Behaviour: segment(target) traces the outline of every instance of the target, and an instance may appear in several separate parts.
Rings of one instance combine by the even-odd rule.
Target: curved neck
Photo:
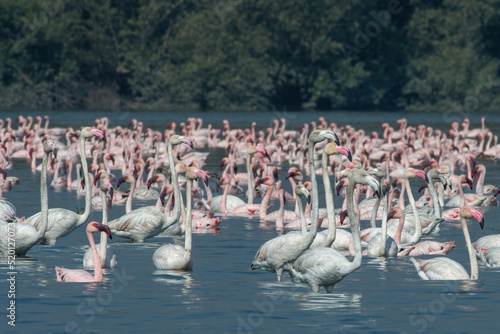
[[[102,277],[103,279],[102,272],[101,259],[100,259],[95,243],[92,233],[88,232],[87,233],[87,234],[92,251],[93,255],[94,273],[94,281],[97,282],[102,282]]]
[[[48,218],[48,202],[47,179],[47,173],[48,155],[45,151],[44,153],[42,162],[41,183],[41,223],[38,232],[38,238],[39,240],[43,238],[45,234],[47,228]]]
[[[298,208],[300,216],[301,226],[301,232],[306,233],[307,231],[307,225],[303,207],[302,200],[300,196],[298,198],[297,196],[297,201],[296,201]]]
[[[325,193],[325,197],[327,209],[328,227],[328,234],[326,247],[330,247],[335,240],[336,236],[336,230],[334,208],[334,204],[332,191],[330,182],[330,178],[328,172],[328,163],[329,157],[324,150],[322,154],[322,171],[323,181]],[[335,175],[333,175],[334,179],[333,183],[335,184]]]
[[[227,212],[227,207],[226,209],[227,203],[227,197],[231,186],[231,182],[230,182],[225,186],[224,191],[221,200],[221,206],[220,210],[222,214],[226,214]]]
[[[268,186],[266,193],[260,205],[259,211],[259,215],[261,220],[265,219],[267,212],[268,204],[274,188],[274,184]]]
[[[362,256],[360,234],[359,227],[356,215],[354,209],[354,190],[356,183],[351,179],[348,184],[347,189],[347,193],[346,198],[348,214],[350,220],[351,228],[353,239],[355,253],[353,261],[351,264],[351,271],[355,270],[361,266]]]
[[[480,174],[479,180],[478,181],[476,185],[476,194],[483,196],[484,192],[484,185],[486,170],[484,169]]]
[[[372,228],[376,228],[376,218],[377,214],[382,198],[383,197],[378,197],[376,200],[372,213],[370,223],[370,227]],[[386,208],[386,204],[384,204],[385,209]],[[385,201],[386,203],[387,201],[387,197]],[[381,240],[385,240],[384,238]]]
[[[248,181],[248,195],[247,193],[248,199],[248,204],[253,204],[253,179],[252,175],[251,166],[250,159],[251,161],[251,156],[247,151],[246,158],[247,177]]]
[[[79,226],[86,222],[90,214],[92,202],[92,185],[90,181],[87,162],[86,158],[85,145],[85,137],[82,135],[80,135],[80,155],[86,188],[85,189],[85,210],[83,214],[79,217],[79,221],[76,226]]]
[[[187,179],[186,186],[186,196],[187,216],[185,222],[185,250],[188,254],[187,262],[189,261],[192,249],[192,197],[191,192],[192,188],[193,180]]]
[[[100,256],[101,266],[105,266],[106,262],[107,240],[107,236],[105,233],[101,233],[100,236]],[[108,225],[107,205],[106,192],[101,190],[102,213],[102,225]]]
[[[415,202],[410,185],[409,180],[406,176],[404,179],[406,190],[410,204],[411,206],[415,221],[415,231],[411,239],[411,241],[413,244],[418,242],[420,240],[422,233],[422,229],[420,217]]]
[[[461,216],[460,218],[464,236],[468,250],[471,268],[471,274],[470,276],[471,280],[477,280],[478,278],[478,266],[477,259],[472,248],[472,246],[466,219]]]
[[[438,218],[442,218],[442,213],[441,204],[440,206],[438,195],[435,189],[435,184],[433,180],[428,175],[430,182],[427,187],[432,199],[434,205],[434,209],[435,217]],[[440,183],[438,183],[439,187]]]

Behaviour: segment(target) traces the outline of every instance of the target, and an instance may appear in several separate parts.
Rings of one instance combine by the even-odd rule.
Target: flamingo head
[[[268,176],[262,178],[260,178],[256,181],[254,189],[257,189],[261,184],[272,185],[274,183],[272,178]]]
[[[484,230],[484,217],[482,213],[477,210],[472,208],[468,206],[465,206],[460,209],[460,216],[466,219],[474,217],[478,222],[482,230],[483,228]]]
[[[187,145],[192,149],[194,149],[194,146],[192,141],[189,137],[185,136],[178,135],[174,135],[170,137],[169,141],[171,141],[172,145],[178,145],[182,143],[186,144]]]
[[[48,139],[44,141],[44,145],[43,143],[45,153],[49,154],[51,151],[53,154],[55,159],[57,159],[57,154],[58,150],[57,146],[53,140],[52,139]]]
[[[152,184],[152,183],[156,183],[158,180],[158,174],[155,175],[147,180],[147,186],[149,190],[150,188]]]
[[[423,183],[419,188],[419,192],[420,192],[424,189],[428,187],[428,184],[427,183]]]
[[[195,180],[198,178],[201,178],[206,186],[208,186],[208,176],[206,172],[200,169],[193,167],[189,167],[186,173],[186,176],[188,179]]]
[[[404,213],[401,209],[397,208],[395,208],[390,211],[389,212],[387,216],[387,220],[390,220],[394,218],[404,218]]]
[[[0,175],[2,175],[5,180],[7,178],[7,174],[5,170],[1,168],[0,169]]]
[[[405,173],[405,176],[408,178],[412,178],[417,177],[422,178],[425,182],[429,183],[429,180],[425,172],[422,170],[412,168],[408,168]]]
[[[496,193],[495,191],[494,197],[496,197],[500,192],[500,188],[496,188]]]
[[[342,225],[344,223],[345,219],[348,215],[348,211],[347,210],[343,210],[340,214],[340,224]]]
[[[111,231],[107,225],[104,225],[94,221],[94,222],[89,223],[87,226],[86,231],[90,233],[103,232],[107,234],[110,239],[112,239]]]

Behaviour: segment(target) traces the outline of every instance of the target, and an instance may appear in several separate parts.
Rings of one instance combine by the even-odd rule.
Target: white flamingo
[[[257,252],[251,267],[252,270],[260,268],[271,272],[276,272],[279,282],[284,269],[283,267],[288,263],[295,261],[303,252],[307,250],[314,240],[317,231],[318,223],[318,191],[316,178],[313,174],[311,178],[312,188],[312,226],[308,233],[290,233],[273,238],[262,245]],[[334,140],[339,145],[339,139],[334,132],[323,130],[314,130],[309,137],[309,145],[308,149],[309,163],[310,170],[314,171],[314,145],[328,139]]]
[[[461,264],[446,257],[438,257],[426,260],[416,260],[412,257],[410,259],[414,265],[420,277],[424,280],[478,280],[478,263],[472,247],[466,219],[474,217],[479,223],[481,228],[484,229],[484,217],[479,211],[467,206],[463,206],[460,210],[461,225],[468,250],[471,269],[471,274],[470,276]]]
[[[191,257],[192,251],[192,192],[191,192],[193,181],[197,180],[199,176],[208,185],[208,178],[205,172],[193,167],[189,167],[186,173],[187,184],[186,185],[186,198],[187,214],[185,224],[185,243],[184,247],[178,245],[168,244],[161,247],[156,250],[153,255],[153,263],[157,269],[166,269],[175,270],[192,269],[192,263]]]
[[[362,257],[359,223],[356,219],[351,219],[351,227],[354,243],[355,255],[352,263],[343,255],[340,252],[329,247],[321,247],[311,248],[298,257],[290,268],[291,273],[293,277],[298,279],[302,282],[307,283],[313,292],[319,292],[320,287],[324,287],[327,293],[331,293],[335,284],[341,281],[344,277],[358,269],[361,265]],[[354,197],[353,199],[354,188],[356,184],[363,184],[371,186],[376,191],[380,190],[378,182],[363,169],[358,169],[351,175],[347,189],[347,203],[348,213],[350,217],[355,217],[354,210]]]
[[[176,135],[169,137],[168,151],[169,165],[174,187],[175,211],[173,216],[167,216],[163,213],[153,208],[140,208],[129,212],[119,218],[112,221],[108,224],[113,234],[123,238],[131,239],[136,242],[143,242],[145,238],[150,238],[155,236],[162,232],[178,221],[181,213],[180,200],[180,190],[174,165],[173,152],[173,146],[182,144],[183,143],[193,147],[192,141],[187,137]]]
[[[89,176],[87,162],[85,154],[85,141],[95,136],[102,139],[105,138],[102,131],[88,127],[81,129],[79,141],[81,162],[84,174],[85,184],[88,185],[85,189],[85,210],[83,214],[79,214],[75,212],[66,209],[60,208],[49,209],[48,218],[48,226],[42,241],[50,245],[55,245],[57,239],[64,237],[86,222],[90,214],[91,209],[92,189]],[[38,213],[26,219],[26,222],[40,229],[41,219],[41,213]]]
[[[15,225],[16,230],[15,239],[15,251],[16,255],[24,256],[28,251],[44,237],[47,228],[48,214],[48,202],[47,179],[47,167],[49,154],[52,153],[57,158],[57,148],[55,144],[51,139],[46,139],[43,145],[44,153],[42,163],[41,186],[40,185],[41,201],[41,214],[40,212],[41,221],[38,228],[25,222],[17,222]],[[6,257],[9,244],[8,229],[8,224],[0,224],[0,249]]]

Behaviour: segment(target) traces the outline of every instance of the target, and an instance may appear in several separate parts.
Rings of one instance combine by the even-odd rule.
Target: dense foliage
[[[500,100],[500,0],[378,0],[374,1],[352,0],[297,0],[293,1],[251,0],[1,0],[0,5],[0,109],[66,109],[251,110],[411,109],[428,110],[494,110]]]

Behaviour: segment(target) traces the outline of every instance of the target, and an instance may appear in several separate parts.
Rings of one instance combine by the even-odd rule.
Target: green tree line
[[[0,8],[0,109],[103,110],[355,110],[495,110],[500,100],[500,0],[471,1],[467,0],[298,0],[292,1],[254,0],[1,0]]]

